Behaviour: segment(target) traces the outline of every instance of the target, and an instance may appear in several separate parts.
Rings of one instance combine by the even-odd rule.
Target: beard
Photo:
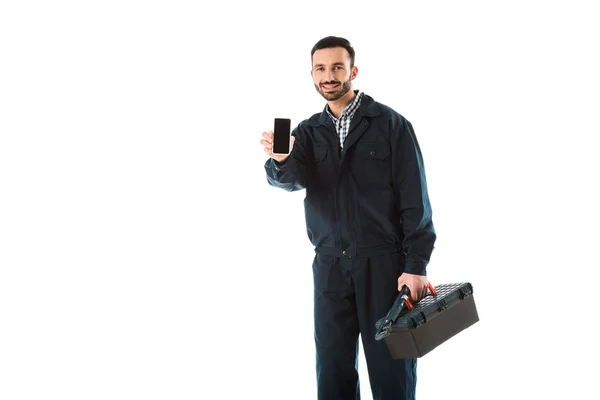
[[[337,84],[339,85],[338,89],[334,91],[330,91],[326,92],[320,85],[314,84],[317,91],[328,101],[335,101],[339,99],[349,92],[351,88],[351,80],[347,80],[340,85],[339,81],[326,82],[326,84]]]

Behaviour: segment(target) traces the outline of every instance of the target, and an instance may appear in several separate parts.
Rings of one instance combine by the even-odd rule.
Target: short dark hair
[[[311,51],[311,62],[314,54],[317,50],[329,48],[341,47],[347,50],[350,56],[351,66],[352,67],[354,66],[355,56],[355,52],[349,41],[345,38],[332,36],[328,36],[318,41],[313,47]]]

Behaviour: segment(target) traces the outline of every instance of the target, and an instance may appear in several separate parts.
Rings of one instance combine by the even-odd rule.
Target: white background
[[[289,193],[267,186],[260,134],[272,128],[273,117],[290,117],[295,125],[325,106],[310,79],[310,48],[327,34],[347,37],[356,48],[359,73],[354,86],[397,110],[413,123],[424,157],[438,238],[428,271],[432,283],[471,281],[481,321],[419,360],[417,395],[419,399],[527,399],[600,398],[596,381],[598,353],[597,306],[598,267],[598,146],[600,98],[599,24],[591,1],[320,2],[241,2],[127,1],[4,1],[0,9],[0,399],[316,399],[312,326],[312,248],[304,232],[303,192]],[[371,399],[364,361],[361,353],[362,395]]]

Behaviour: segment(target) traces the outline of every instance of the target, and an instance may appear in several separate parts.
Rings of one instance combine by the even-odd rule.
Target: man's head
[[[342,97],[352,89],[352,80],[356,77],[358,70],[354,65],[355,54],[354,50],[348,41],[343,38],[330,36],[322,39],[314,45],[311,52],[312,66],[311,73],[316,90],[328,101],[335,101]]]

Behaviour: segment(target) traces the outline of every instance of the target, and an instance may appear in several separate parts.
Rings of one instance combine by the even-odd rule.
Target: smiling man
[[[352,82],[357,76],[354,50],[346,38],[326,37],[315,44],[311,52],[312,67],[311,74],[316,89],[327,102],[323,111],[300,123],[293,131],[289,155],[273,154],[273,132],[263,132],[261,142],[269,158],[265,164],[268,184],[289,191],[306,190],[305,207],[307,235],[317,251],[313,262],[314,290],[314,327],[318,396],[321,400],[360,399],[357,365],[358,341],[361,336],[366,359],[373,398],[381,400],[415,400],[416,374],[416,359],[393,360],[384,342],[375,340],[375,322],[386,314],[403,285],[409,286],[413,302],[418,301],[427,294],[426,268],[436,241],[422,155],[411,123],[391,108],[376,101],[361,91],[353,90]]]

